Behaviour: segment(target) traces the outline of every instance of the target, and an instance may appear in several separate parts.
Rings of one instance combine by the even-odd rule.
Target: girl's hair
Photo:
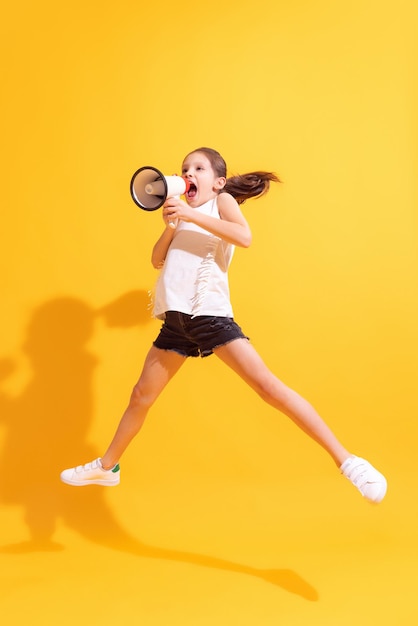
[[[214,171],[217,176],[226,178],[226,184],[221,192],[228,192],[235,198],[238,204],[242,204],[246,200],[253,197],[256,198],[262,196],[269,190],[270,182],[281,182],[279,178],[275,173],[262,171],[251,172],[246,174],[227,177],[227,167],[225,161],[218,151],[205,147],[201,147],[189,153],[200,152],[204,153],[209,160]]]

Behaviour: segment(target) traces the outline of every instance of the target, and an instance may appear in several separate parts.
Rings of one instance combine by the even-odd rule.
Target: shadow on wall
[[[311,601],[318,600],[317,591],[292,570],[262,570],[210,556],[148,546],[129,535],[115,518],[106,501],[103,487],[70,488],[59,481],[60,470],[74,464],[74,459],[90,460],[98,456],[99,451],[87,443],[94,410],[92,384],[94,371],[98,361],[86,348],[94,333],[94,323],[98,316],[103,317],[109,327],[130,328],[151,320],[147,307],[148,297],[145,292],[135,291],[126,294],[98,310],[75,298],[60,298],[44,303],[34,313],[30,321],[23,347],[32,367],[32,377],[19,397],[12,398],[0,393],[0,415],[6,431],[0,464],[1,475],[8,478],[0,484],[1,503],[22,507],[30,538],[20,543],[0,547],[0,552],[14,554],[36,551],[63,551],[63,546],[54,541],[56,522],[58,518],[89,541],[117,550],[145,557],[175,561],[255,576]],[[0,363],[0,380],[7,378],[14,370],[13,361],[4,358]]]
[[[69,297],[56,299],[44,303],[35,310],[29,323],[23,349],[28,358],[32,372],[31,378],[19,397],[12,398],[0,394],[0,416],[6,427],[2,455],[0,459],[0,470],[8,479],[0,483],[0,498],[5,503],[23,507],[25,523],[28,527],[31,540],[27,547],[51,547],[57,518],[61,517],[84,535],[90,531],[82,517],[84,513],[110,516],[101,493],[75,494],[61,488],[59,473],[65,467],[73,465],[75,459],[90,459],[98,457],[98,450],[87,443],[94,414],[92,379],[99,360],[88,351],[87,346],[93,335],[95,321],[100,315],[110,327],[132,327],[151,319],[146,307],[147,293],[138,291],[129,293],[96,311],[81,300]],[[13,362],[4,359],[0,364],[0,375],[3,379],[13,371]]]

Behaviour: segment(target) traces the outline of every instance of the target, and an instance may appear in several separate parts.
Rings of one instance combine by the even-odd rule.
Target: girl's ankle
[[[102,459],[99,459],[101,466],[104,471],[108,471],[113,469],[114,468],[116,464],[111,464],[110,466],[104,463],[103,463]]]

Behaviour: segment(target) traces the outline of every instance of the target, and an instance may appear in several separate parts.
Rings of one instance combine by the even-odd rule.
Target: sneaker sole
[[[61,478],[61,481],[66,484],[73,486],[84,486],[93,485],[108,486],[113,487],[119,485],[120,480],[116,480],[112,482],[108,480],[100,480],[100,479],[85,481],[76,481],[68,480],[64,478]]]

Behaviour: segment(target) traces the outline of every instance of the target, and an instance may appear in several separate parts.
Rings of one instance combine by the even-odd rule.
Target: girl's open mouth
[[[186,195],[187,198],[191,199],[195,197],[197,192],[197,188],[195,184],[191,183],[190,184],[190,185]]]

